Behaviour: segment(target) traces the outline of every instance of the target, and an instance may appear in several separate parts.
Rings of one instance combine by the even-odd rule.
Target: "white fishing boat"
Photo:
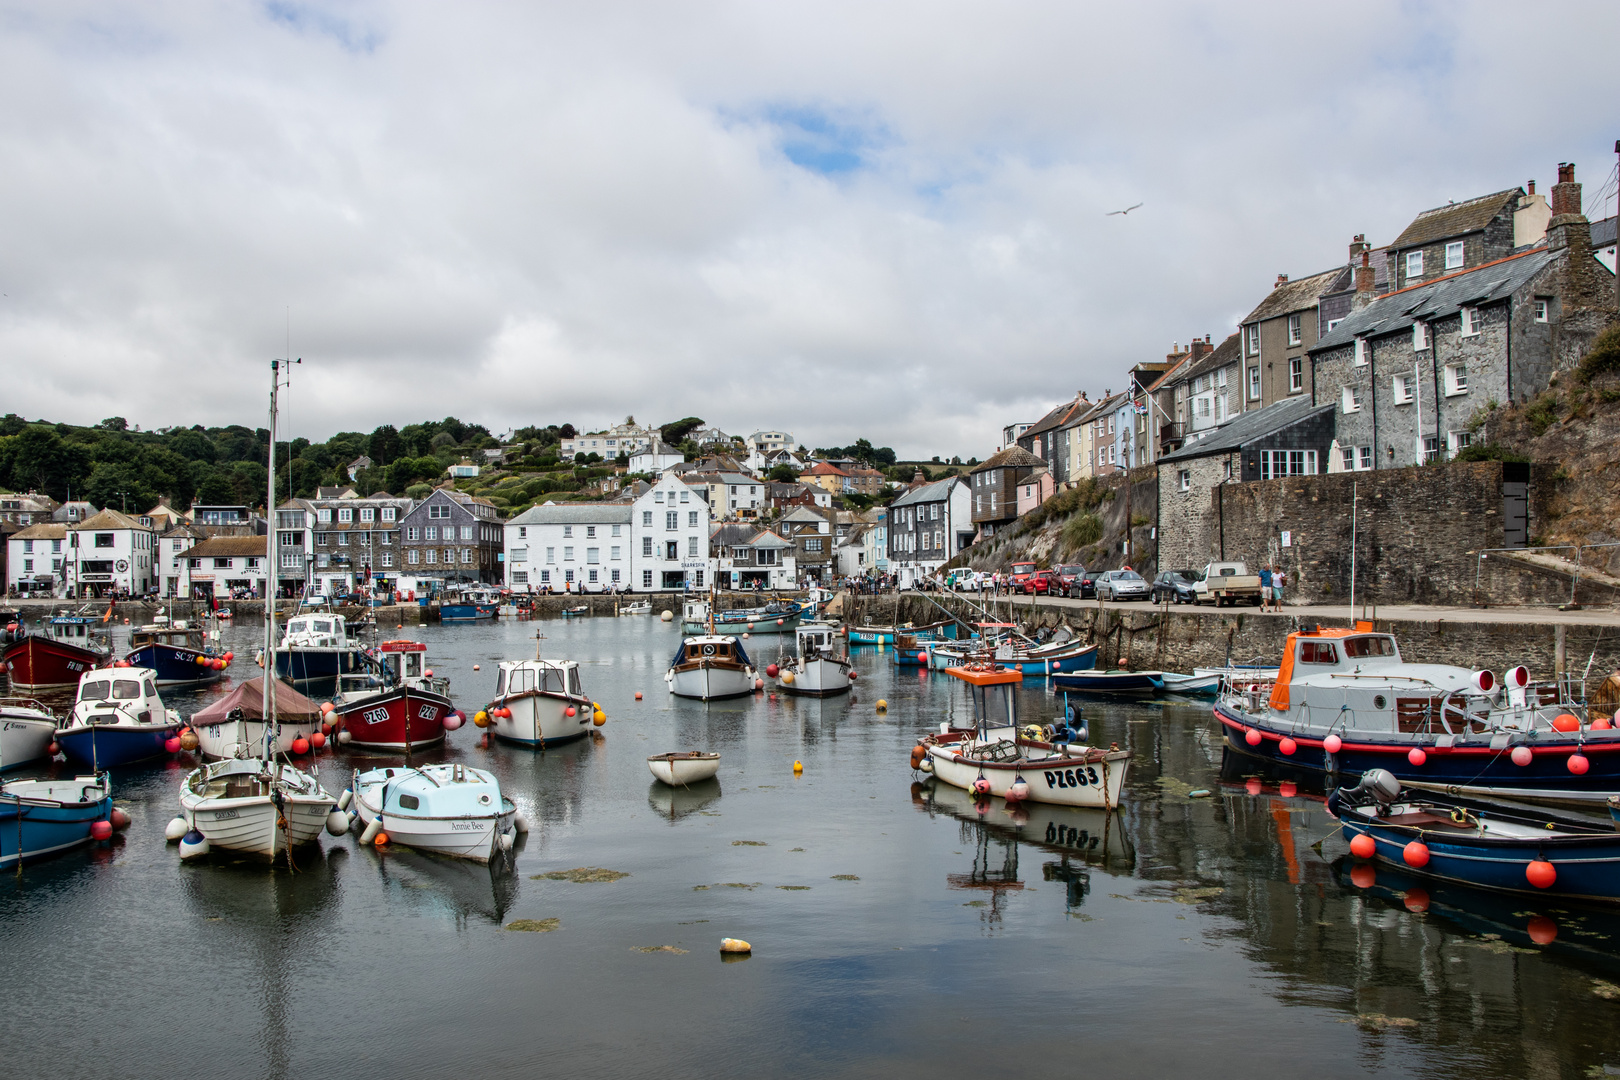
[[[598,707],[583,691],[580,666],[576,661],[554,661],[539,658],[537,645],[536,659],[500,662],[494,698],[482,712],[482,726],[487,726],[500,739],[528,746],[544,748],[583,738],[591,729]]]
[[[676,696],[704,700],[716,700],[747,695],[755,689],[756,673],[740,640],[734,636],[710,634],[684,638],[665,676],[670,692]]]
[[[968,685],[973,708],[973,730],[963,732],[942,727],[941,733],[926,735],[912,752],[913,767],[932,774],[939,780],[983,798],[1000,797],[1015,802],[1028,801],[1110,809],[1118,804],[1132,752],[1115,748],[1106,750],[1084,745],[1084,730],[1073,731],[1073,710],[1066,710],[1064,735],[1036,738],[1032,729],[1019,733],[1016,694],[1023,675],[985,663],[946,671]]]
[[[826,697],[849,692],[856,676],[848,656],[836,648],[841,635],[838,628],[826,623],[801,623],[796,631],[796,655],[776,664],[767,665],[766,674],[774,680],[775,688],[787,693],[806,696]]]
[[[57,744],[71,763],[97,772],[156,757],[168,752],[168,740],[177,734],[182,723],[178,713],[166,707],[156,689],[152,669],[125,666],[91,670],[82,676],[74,706],[57,733]]]
[[[325,611],[295,616],[288,621],[283,638],[272,649],[276,675],[295,683],[332,679],[361,668],[361,648],[352,638],[352,629],[342,615]]]
[[[365,827],[361,843],[371,843],[379,833],[385,833],[390,841],[424,851],[486,863],[512,847],[518,826],[518,811],[512,800],[502,795],[497,779],[490,772],[457,763],[445,763],[413,768],[398,767],[377,769],[354,775],[354,806]]]
[[[8,769],[48,757],[57,729],[57,719],[47,706],[35,699],[22,697],[0,698],[0,770]]]
[[[644,600],[639,602],[621,603],[617,610],[617,614],[621,616],[650,615],[652,611],[652,604],[650,600]]]
[[[674,752],[651,756],[647,759],[649,768],[656,779],[670,786],[684,786],[712,779],[717,775],[721,756],[717,753],[696,751]]]
[[[317,838],[337,800],[324,790],[316,776],[296,768],[277,757],[274,749],[278,735],[277,678],[262,678],[261,687],[262,740],[256,745],[248,743],[245,710],[236,707],[228,718],[236,736],[227,759],[209,763],[188,774],[178,795],[182,816],[191,828],[181,840],[182,855],[202,855],[215,848],[273,859]],[[268,495],[266,506],[275,506],[275,437],[281,361],[273,361],[269,418]],[[266,654],[271,652],[276,622],[274,604],[266,604]]]

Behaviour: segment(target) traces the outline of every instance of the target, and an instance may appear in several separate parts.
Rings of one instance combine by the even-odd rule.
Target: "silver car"
[[[1101,600],[1148,600],[1150,593],[1150,587],[1148,582],[1135,572],[1130,570],[1115,570],[1106,572],[1097,579],[1095,586],[1097,598]]]

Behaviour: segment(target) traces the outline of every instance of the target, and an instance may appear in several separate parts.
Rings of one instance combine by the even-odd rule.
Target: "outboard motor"
[[[1328,811],[1336,816],[1341,803],[1354,807],[1363,807],[1376,804],[1380,807],[1387,807],[1401,796],[1402,788],[1398,779],[1384,769],[1374,768],[1366,771],[1354,788],[1337,788],[1328,798]]]

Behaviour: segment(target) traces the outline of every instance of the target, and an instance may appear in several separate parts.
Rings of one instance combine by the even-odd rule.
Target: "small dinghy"
[[[386,833],[390,841],[434,853],[486,863],[512,847],[518,825],[518,811],[513,801],[501,793],[497,779],[487,771],[457,763],[443,763],[415,768],[391,767],[356,774],[353,787],[355,808],[366,827],[360,842],[371,843],[379,833]]]
[[[665,784],[673,786],[684,786],[714,778],[718,770],[721,755],[716,753],[697,751],[673,752],[651,756],[647,759],[649,768],[655,778]]]
[[[1072,674],[1054,675],[1051,680],[1054,690],[1100,694],[1131,695],[1154,695],[1165,689],[1166,685],[1163,673],[1156,671],[1090,670]]]
[[[590,608],[586,605],[578,605],[576,606],[563,608],[561,614],[565,617],[582,617],[590,614]]]
[[[101,822],[110,835],[112,802],[107,774],[103,773],[95,776],[79,776],[68,779],[44,779],[14,780],[0,784],[0,868],[12,866],[90,842],[94,837],[94,827]]]
[[[1327,809],[1342,823],[1355,859],[1376,859],[1420,875],[1491,890],[1610,904],[1620,903],[1620,831],[1583,820],[1530,810],[1438,797],[1425,790],[1423,800],[1403,792],[1401,782],[1387,770],[1368,769],[1355,787],[1336,788],[1327,800]]]

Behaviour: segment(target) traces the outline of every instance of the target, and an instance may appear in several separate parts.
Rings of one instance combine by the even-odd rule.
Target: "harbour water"
[[[22,1077],[632,1077],[1101,1075],[1530,1077],[1601,1075],[1620,1060],[1620,919],[1408,881],[1389,871],[1355,875],[1321,802],[1227,767],[1207,707],[1192,704],[1089,704],[1092,739],[1136,752],[1120,814],[974,804],[963,792],[919,783],[906,759],[919,733],[968,708],[955,679],[892,668],[885,651],[858,649],[855,699],[748,699],[708,704],[670,698],[662,678],[679,633],[654,618],[600,618],[415,629],[468,714],[489,700],[497,660],[532,655],[538,630],[545,655],[577,659],[609,722],[592,738],[544,754],[483,741],[471,724],[424,757],[489,767],[534,823],[509,873],[326,836],[291,870],[217,859],[183,866],[163,836],[187,762],[115,772],[113,792],[134,823],[111,843],[0,876],[0,976],[10,989],[0,1021],[6,1075]],[[723,754],[718,784],[679,792],[653,784],[646,756],[694,747]],[[350,769],[390,760],[340,751],[317,759],[329,791],[346,787]],[[1020,700],[1024,720],[1051,719],[1058,707],[1041,680],[1027,679]],[[228,629],[226,646],[251,657],[261,628],[249,623]],[[748,939],[755,954],[727,964],[717,951],[722,936]],[[186,715],[223,690],[165,694]],[[581,867],[627,875],[585,882],[545,876]],[[774,637],[746,643],[761,665],[776,653]],[[518,920],[555,920],[548,933],[505,929]]]

